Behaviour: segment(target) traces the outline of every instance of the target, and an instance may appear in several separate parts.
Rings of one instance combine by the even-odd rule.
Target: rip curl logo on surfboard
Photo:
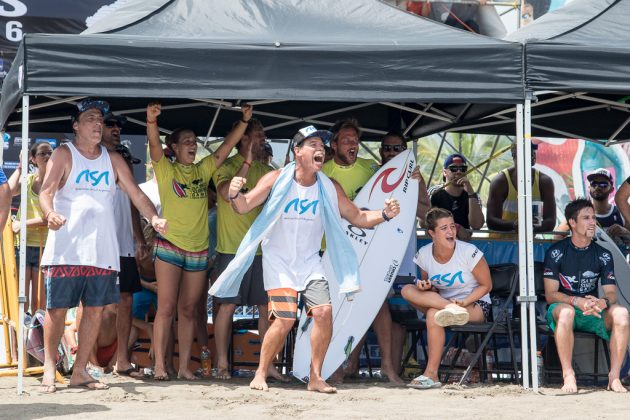
[[[370,198],[376,186],[380,183],[380,188],[384,193],[388,194],[395,190],[405,177],[405,172],[402,172],[398,180],[393,183],[389,183],[389,178],[390,174],[399,168],[390,168],[385,170],[376,178],[370,191]]]

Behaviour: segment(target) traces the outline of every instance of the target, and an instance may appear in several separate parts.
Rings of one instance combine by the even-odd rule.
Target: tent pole
[[[526,247],[527,275],[526,279],[527,283],[527,299],[529,328],[531,373],[534,392],[538,392],[538,369],[536,355],[537,346],[536,333],[536,317],[535,304],[536,296],[533,276],[534,270],[533,242],[532,195],[531,135],[531,100],[526,98],[524,112],[524,137],[525,165],[524,169],[525,181],[525,226],[527,230],[526,235]]]
[[[18,318],[17,338],[18,346],[18,373],[17,394],[22,396],[23,390],[24,360],[24,319],[26,298],[25,291],[26,248],[26,241],[27,201],[28,152],[29,142],[29,106],[30,98],[27,94],[22,97],[22,138],[21,157],[22,167],[21,176],[20,237],[19,266],[18,301],[19,305]]]
[[[439,158],[446,138],[447,132],[443,132],[439,148],[438,149],[433,165],[428,181],[427,180],[426,184],[428,188],[431,184],[432,180],[435,173]]]
[[[518,231],[519,245],[518,249],[519,257],[519,293],[521,328],[521,351],[523,387],[527,389],[530,387],[529,382],[529,364],[528,355],[527,304],[523,298],[527,295],[527,258],[526,248],[521,245],[526,243],[525,195],[525,161],[523,115],[523,104],[518,104],[516,114],[517,173],[518,209]]]

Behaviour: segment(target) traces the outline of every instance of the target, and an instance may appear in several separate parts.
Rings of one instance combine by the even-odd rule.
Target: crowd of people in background
[[[342,255],[344,245],[329,220],[343,217],[356,226],[369,228],[397,216],[400,209],[396,200],[386,201],[382,210],[359,209],[351,202],[379,167],[407,149],[408,139],[394,131],[383,136],[379,149],[381,162],[359,157],[360,124],[351,118],[338,121],[329,131],[305,126],[292,141],[294,160],[278,171],[269,165],[273,154],[261,122],[253,117],[253,106],[243,105],[238,119],[215,152],[197,161],[198,138],[191,129],[180,128],[167,135],[163,145],[157,123],[162,111],[158,102],[147,105],[146,126],[153,177],[139,186],[132,177],[132,165],[140,163],[120,141],[126,118],[112,113],[107,102],[89,97],[79,103],[72,121],[74,140],[54,149],[47,142],[34,144],[22,169],[20,165],[8,180],[0,172],[0,222],[6,223],[10,197],[19,194],[23,169],[31,163],[37,170],[27,176],[27,230],[26,267],[27,309],[46,308],[44,331],[45,359],[41,393],[55,393],[56,350],[65,329],[66,310],[80,307],[67,340],[76,356],[70,385],[98,390],[109,387],[93,375],[92,366],[137,379],[146,377],[133,362],[131,348],[141,331],[150,336],[154,380],[194,380],[210,373],[205,369],[194,371],[189,364],[195,339],[203,352],[208,352],[208,290],[212,281],[221,292],[214,298],[215,378],[228,381],[233,375],[228,356],[234,310],[241,305],[258,307],[258,331],[262,341],[260,364],[250,387],[267,391],[267,378],[287,381],[273,363],[296,319],[298,295],[314,320],[312,366],[308,390],[328,393],[337,391],[320,373],[332,330],[330,298],[321,258],[322,248]],[[458,152],[443,161],[443,184],[428,189],[418,167],[411,178],[420,184],[415,216],[432,241],[418,251],[415,234],[410,239],[393,288],[372,324],[380,349],[382,375],[394,384],[405,384],[400,376],[405,330],[398,322],[401,312],[394,300],[405,299],[411,307],[404,316],[422,311],[427,324],[428,356],[426,370],[407,385],[424,390],[441,386],[439,369],[446,327],[490,320],[492,279],[482,251],[468,241],[486,222],[490,230],[510,233],[518,230],[516,151],[512,146],[513,165],[497,174],[491,181],[486,216],[478,193],[467,177],[474,166]],[[628,310],[617,303],[615,274],[610,253],[592,241],[597,223],[604,228],[627,256],[630,239],[630,177],[616,193],[617,207],[609,202],[615,179],[602,167],[588,174],[590,199],[577,199],[566,206],[564,223],[557,228],[572,233],[547,251],[544,274],[549,326],[554,330],[563,371],[564,391],[578,390],[571,364],[573,330],[592,331],[611,343],[610,390],[625,392],[619,374],[628,343]],[[552,231],[557,227],[553,180],[532,168],[533,230],[537,233]],[[286,209],[278,219],[272,213],[294,195],[303,201],[325,203],[293,218]],[[358,373],[360,344],[331,380],[337,383]],[[178,345],[179,363],[173,361],[175,341]],[[11,222],[13,231],[19,233],[20,219]],[[605,297],[597,296],[597,285],[602,285]],[[532,166],[536,161],[536,145],[532,146]]]

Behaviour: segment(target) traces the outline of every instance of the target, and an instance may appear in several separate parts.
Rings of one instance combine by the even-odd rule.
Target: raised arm
[[[8,179],[8,185],[10,189],[11,196],[15,196],[21,193],[21,185],[22,165],[20,161],[14,171]]]
[[[381,210],[361,210],[348,198],[340,185],[336,181],[332,180],[337,192],[339,208],[341,216],[357,227],[364,228],[371,228],[378,224],[395,217],[400,213],[400,207],[398,201],[394,199],[389,199],[385,200],[385,207]]]
[[[127,164],[119,154],[111,151],[109,154],[116,176],[117,181],[122,190],[127,194],[130,200],[138,211],[146,218],[150,220],[151,224],[156,231],[160,233],[166,233],[167,227],[167,223],[165,219],[160,219],[154,205],[139,187],[136,183]]]
[[[245,214],[262,204],[263,204],[269,195],[272,187],[279,175],[281,170],[276,170],[268,173],[261,178],[253,189],[246,193],[241,193],[241,190],[247,179],[240,177],[234,177],[229,185],[228,194],[228,200],[230,201],[233,208],[238,214]]]
[[[161,104],[157,103],[150,103],[147,105],[146,118],[146,125],[147,137],[149,145],[149,150],[151,161],[158,162],[164,155],[162,145],[160,141],[160,137],[157,119],[161,112]]]
[[[231,151],[240,140],[248,126],[249,120],[252,118],[253,108],[250,104],[246,104],[241,107],[242,115],[241,119],[238,123],[228,134],[225,138],[223,142],[212,155],[214,157],[217,168],[221,166],[223,162],[227,159]]]

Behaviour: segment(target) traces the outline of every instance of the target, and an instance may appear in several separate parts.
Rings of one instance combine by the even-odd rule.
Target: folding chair
[[[461,326],[452,326],[447,329],[452,335],[445,347],[442,356],[443,361],[450,347],[457,348],[456,353],[447,369],[442,369],[448,376],[452,373],[464,346],[466,336],[474,336],[476,350],[459,381],[460,385],[464,383],[469,376],[474,366],[482,362],[479,371],[482,381],[488,373],[510,373],[516,382],[519,377],[519,373],[516,358],[516,350],[514,339],[516,332],[513,328],[510,310],[518,285],[518,265],[511,263],[491,265],[490,270],[493,288],[490,294],[493,302],[493,309],[491,319],[484,323],[471,323]],[[498,363],[496,344],[493,348],[495,360],[495,368],[489,370],[484,355],[489,343],[497,335],[504,335],[508,337],[511,355],[511,369],[501,369]],[[494,302],[499,302],[495,306]]]

